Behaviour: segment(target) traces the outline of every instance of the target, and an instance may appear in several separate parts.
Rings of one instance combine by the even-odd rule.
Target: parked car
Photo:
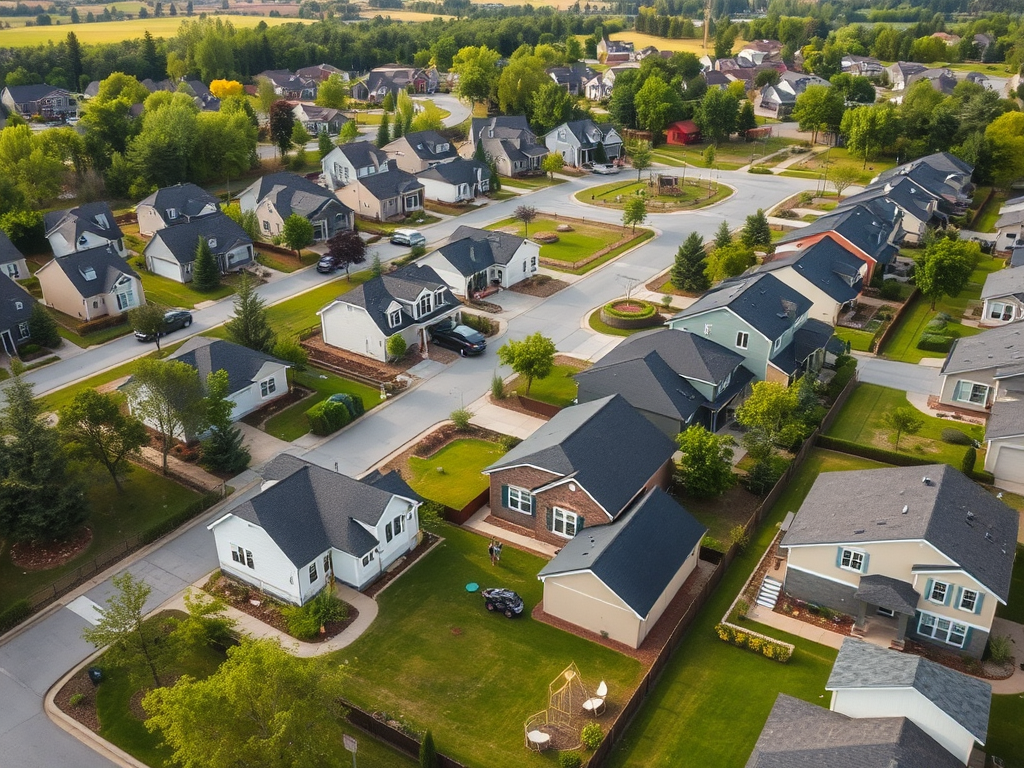
[[[488,611],[504,613],[505,617],[512,618],[523,613],[524,607],[523,601],[518,594],[511,590],[500,588],[483,589],[481,593],[485,600],[485,604]]]
[[[145,334],[137,330],[135,332],[135,336],[139,341],[146,342],[154,342],[156,337],[162,337],[174,331],[190,326],[193,319],[192,315],[189,311],[183,310],[172,310],[165,313],[163,321],[163,327],[155,336],[152,334]]]
[[[320,273],[324,274],[328,274],[333,272],[338,268],[334,258],[329,255],[324,255],[319,260],[316,266],[316,270]]]
[[[621,169],[614,165],[610,164],[594,164],[593,166],[592,173],[600,175],[611,175],[618,174]]]
[[[429,329],[432,340],[437,345],[457,352],[464,357],[482,354],[486,348],[486,339],[481,333],[465,325],[458,324],[453,321],[439,324]]]
[[[413,229],[399,228],[394,231],[389,241],[393,244],[411,247],[426,245],[426,239],[424,235],[418,231]]]

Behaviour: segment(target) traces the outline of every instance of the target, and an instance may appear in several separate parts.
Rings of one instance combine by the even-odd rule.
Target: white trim
[[[855,584],[805,568],[789,563],[787,566],[787,570],[795,570],[810,574],[830,581],[854,588],[855,589],[859,588],[859,583]]]
[[[602,505],[593,496],[585,487],[581,485],[574,475],[559,478],[547,484],[538,487],[532,492],[535,496],[540,493],[570,482],[576,483],[578,488],[584,492],[610,519],[614,519],[613,515]]]
[[[523,462],[525,463],[508,465],[497,467],[489,467],[482,470],[482,474],[490,475],[491,473],[523,467],[535,469],[555,476],[556,477],[563,477],[554,471],[535,465]]]
[[[757,334],[769,342],[774,341],[759,329],[752,325],[746,320],[740,316],[734,311],[728,307],[717,307],[700,311],[694,314],[683,317],[677,317],[669,320],[669,324],[676,321],[680,322],[697,318],[708,313],[720,311],[724,310],[732,314],[735,318],[749,327]]]
[[[228,512],[216,520],[212,522],[207,526],[207,530],[211,530],[228,519],[235,516],[233,512]]]
[[[916,587],[918,576],[926,576],[931,573],[942,574],[950,573],[965,576],[979,587],[981,592],[992,595],[998,601],[1006,606],[1006,601],[1001,598],[987,585],[983,583],[967,571],[960,567],[952,567],[947,569],[927,570],[917,570],[913,566],[911,572],[914,577],[914,581],[913,585]]]

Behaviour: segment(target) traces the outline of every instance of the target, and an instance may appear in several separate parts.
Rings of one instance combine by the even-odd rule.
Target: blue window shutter
[[[868,571],[869,555],[866,551],[863,555],[863,558],[861,572],[866,574]]]
[[[577,516],[577,522],[576,526],[577,530],[577,533],[583,529],[585,525],[585,519],[581,516]]]
[[[549,507],[546,512],[546,528],[549,530],[553,530],[553,510]]]
[[[508,508],[509,502],[509,487],[503,484],[501,487],[501,498],[503,508]]]
[[[926,583],[924,596],[926,600],[930,600],[931,598],[933,583],[933,579],[927,579]]]
[[[963,587],[958,586],[956,590],[956,595],[955,600],[953,606],[959,608],[963,592]]]
[[[953,592],[951,584],[947,584],[947,587],[944,600],[942,605],[948,606],[950,605]]]
[[[837,567],[841,567],[842,563],[843,547],[837,547],[836,564]]]
[[[966,648],[970,645],[972,630],[973,629],[968,626],[965,634],[963,643],[962,648]]]
[[[984,594],[978,591],[975,606],[974,614],[980,614],[981,612],[983,602]]]

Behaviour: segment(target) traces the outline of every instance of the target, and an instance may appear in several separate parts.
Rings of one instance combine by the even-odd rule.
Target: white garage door
[[[1003,487],[1004,483],[1019,486],[1024,486],[1024,447],[1010,446],[1003,445],[999,451],[994,470],[997,485]]]

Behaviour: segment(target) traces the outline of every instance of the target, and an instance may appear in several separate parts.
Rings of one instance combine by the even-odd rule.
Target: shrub
[[[333,398],[332,402],[342,403],[349,412],[350,421],[355,419],[364,414],[365,410],[363,402],[360,396],[342,392],[331,396]]]
[[[901,290],[899,282],[895,280],[884,280],[879,290],[880,299],[889,300],[896,300],[900,298]]]
[[[492,397],[496,400],[502,400],[506,397],[504,381],[500,374],[496,373],[492,376],[491,387],[491,391]]]
[[[281,609],[282,616],[284,617],[289,634],[300,640],[308,641],[316,638],[319,634],[321,624],[315,615],[304,606],[286,606]]]
[[[302,371],[306,369],[308,361],[308,353],[299,343],[292,339],[280,339],[274,346],[272,352],[274,356],[291,364],[294,370],[298,371]]]
[[[419,519],[421,526],[425,525],[435,527],[445,520],[445,506],[439,502],[427,501],[419,507]]]
[[[972,475],[974,470],[977,458],[977,450],[971,445],[965,452],[961,465],[961,470],[968,476]]]
[[[944,322],[949,322],[953,320],[952,316],[945,312],[938,312],[934,319],[936,320],[940,320]]]
[[[604,737],[603,731],[600,725],[592,722],[585,725],[581,731],[581,742],[587,749],[592,750],[596,749],[601,743]]]
[[[310,425],[310,430],[314,435],[325,436],[333,433],[347,425],[351,420],[351,413],[344,403],[325,400],[316,404],[306,411],[306,417]]]
[[[953,343],[953,338],[948,336],[941,336],[933,334],[925,333],[921,337],[916,346],[919,350],[941,353],[948,353]]]
[[[772,215],[776,218],[789,219],[797,219],[798,215],[791,209],[783,209],[776,212]]]
[[[824,449],[834,450],[898,466],[922,466],[935,462],[925,457],[913,456],[837,438],[825,435],[820,435],[817,440],[817,446]]]
[[[639,305],[639,309],[634,311],[626,311],[615,308],[615,304],[619,303],[623,300],[616,300],[605,305],[604,312],[609,316],[627,319],[641,319],[653,317],[657,312],[657,306],[650,302],[634,299],[630,299],[630,303],[635,303]]]
[[[975,441],[968,435],[962,431],[954,428],[944,428],[941,432],[941,440],[947,443],[956,445],[973,446]]]
[[[498,441],[498,445],[506,452],[510,451],[522,442],[522,439],[511,435],[502,435]]]
[[[401,335],[396,333],[387,339],[386,346],[386,350],[389,357],[393,360],[397,360],[401,358],[406,354],[408,347],[406,340]]]
[[[39,352],[41,349],[41,345],[33,343],[29,343],[24,345],[19,348],[19,353],[22,355],[30,355]]]
[[[582,757],[578,751],[563,751],[559,753],[559,768],[579,768],[582,764]]]
[[[749,543],[749,534],[746,528],[741,525],[735,525],[730,530],[729,536],[732,543],[736,545],[740,551],[745,550]]]
[[[451,412],[449,417],[458,431],[464,431],[468,429],[470,425],[470,420],[472,416],[471,412],[464,408],[459,408]]]
[[[745,619],[750,606],[746,600],[738,600],[735,605],[732,613],[730,616],[730,621]]]
[[[706,534],[703,538],[701,544],[702,546],[714,551],[724,554],[728,548],[724,544],[713,537]]]
[[[78,706],[84,702],[85,698],[84,694],[79,692],[71,695],[69,699],[69,704],[72,706]]]
[[[757,462],[749,473],[745,484],[750,492],[760,496],[766,495],[775,485],[781,477],[785,470],[785,462],[776,461],[777,457],[772,457],[767,460]]]
[[[411,259],[413,260],[423,256],[427,251],[426,247],[423,245],[416,245],[411,248],[410,253]]]
[[[989,657],[994,663],[1002,665],[1011,661],[1013,657],[1013,649],[1011,639],[1007,636],[990,636],[988,648]]]
[[[335,596],[329,588],[325,588],[310,602],[304,606],[318,622],[321,626],[330,623],[343,621],[348,618],[348,605]]]
[[[773,172],[770,167],[759,165],[748,168],[748,173],[754,174],[767,175],[771,175]]]
[[[940,333],[940,332],[946,329],[947,325],[946,321],[936,317],[929,321],[926,325],[926,329],[930,332],[934,333],[937,335],[945,335]]]
[[[736,646],[746,648],[756,653],[760,653],[767,658],[785,663],[791,658],[792,652],[791,646],[760,635],[740,631],[726,624],[717,624],[714,631],[722,641],[731,643]]]
[[[462,315],[462,323],[485,335],[493,335],[497,330],[495,322],[489,318],[484,316],[476,315],[466,313]]]

